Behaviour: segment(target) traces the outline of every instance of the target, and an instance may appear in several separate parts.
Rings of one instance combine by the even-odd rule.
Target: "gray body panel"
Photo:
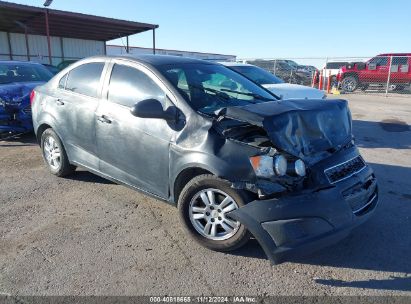
[[[164,56],[142,56],[138,59],[115,57],[98,57],[79,61],[58,74],[47,84],[36,88],[32,108],[34,129],[38,137],[45,128],[51,126],[61,139],[72,164],[83,166],[92,172],[174,204],[178,201],[178,193],[190,179],[181,178],[187,170],[213,174],[230,182],[233,188],[244,190],[254,201],[232,213],[231,217],[245,225],[255,236],[273,262],[278,262],[284,250],[279,244],[297,241],[287,235],[294,231],[289,226],[299,226],[309,244],[315,244],[314,239],[324,240],[324,244],[328,243],[330,235],[324,232],[330,227],[344,227],[344,231],[367,219],[378,202],[377,182],[372,170],[360,161],[364,168],[359,171],[353,167],[347,167],[352,159],[362,160],[359,151],[351,141],[346,144],[340,141],[329,146],[313,141],[323,137],[332,131],[344,139],[351,131],[351,116],[343,101],[313,101],[306,105],[304,100],[286,101],[257,104],[241,107],[229,107],[214,117],[195,112],[176,88],[156,69],[163,64],[190,63],[212,64],[204,61]],[[125,65],[141,71],[161,89],[165,97],[161,105],[164,111],[171,109],[176,115],[170,120],[135,117],[132,113],[133,109],[107,100],[111,72],[114,64]],[[289,141],[293,138],[298,142],[310,134],[315,134],[300,145],[300,150],[312,143],[315,154],[307,154],[303,160],[308,167],[308,175],[299,177],[287,174],[283,176],[273,176],[267,179],[257,177],[250,160],[251,156],[286,154]],[[57,88],[58,81],[66,74],[80,65],[97,61],[106,63],[100,80],[98,98],[91,98]],[[342,182],[332,182],[325,171],[335,167],[354,171]],[[335,118],[344,122],[345,131],[331,130],[329,116],[324,114],[326,108],[331,108]],[[360,220],[348,222],[344,218],[352,217],[357,206],[369,206],[366,212],[355,214]],[[337,194],[341,196],[338,202],[341,208],[336,208],[331,202]],[[289,164],[301,155],[288,152]],[[335,220],[332,224],[326,224],[327,218]],[[333,229],[332,238],[338,233],[339,229]],[[308,220],[304,218],[315,216],[320,218]]]
[[[223,138],[212,129],[212,120],[193,111],[180,94],[150,63],[150,57],[143,62],[127,58],[105,58],[106,63],[100,85],[101,96],[97,99],[70,92],[57,88],[58,80],[72,69],[82,64],[101,61],[102,57],[97,57],[75,63],[55,76],[47,85],[36,88],[36,100],[33,105],[33,120],[35,132],[44,124],[51,126],[62,139],[70,161],[104,177],[153,195],[175,204],[174,191],[174,184],[180,173],[186,169],[201,168],[221,177],[231,180],[252,180],[256,178],[248,160],[249,156],[256,152],[257,148],[244,145]],[[107,101],[107,88],[111,69],[114,63],[122,64],[142,70],[156,82],[166,93],[168,100],[164,108],[175,106],[180,110],[180,121],[172,123],[159,119],[144,119],[133,116],[129,108]],[[110,123],[99,121],[103,115],[110,120]],[[58,104],[57,99],[63,101],[64,105]],[[164,58],[164,64],[168,64],[167,57]]]

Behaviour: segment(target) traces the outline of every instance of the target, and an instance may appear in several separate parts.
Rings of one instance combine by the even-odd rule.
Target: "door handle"
[[[97,120],[103,123],[106,123],[111,124],[112,122],[112,120],[105,115],[100,115],[102,116],[98,116]]]
[[[63,103],[62,99],[59,98],[55,100],[56,104],[59,105],[64,105],[64,101]]]

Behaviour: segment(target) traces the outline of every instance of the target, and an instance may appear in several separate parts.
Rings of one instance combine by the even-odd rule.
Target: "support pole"
[[[322,83],[322,85],[321,90],[325,90],[325,87],[326,75],[327,77],[326,73],[328,62],[328,57],[326,57],[323,76]]]
[[[156,52],[156,39],[155,32],[155,28],[153,28],[153,53],[155,56]]]
[[[29,43],[27,30],[27,26],[24,27],[25,31],[25,37],[26,51],[27,61],[30,61],[30,56]]]
[[[60,61],[64,61],[65,57],[64,50],[64,46],[63,37],[60,37],[60,44],[61,50],[62,60]]]
[[[388,73],[387,83],[386,88],[385,97],[388,97],[388,91],[391,75],[391,70],[392,66],[393,56],[390,56],[390,61]]]
[[[46,32],[47,38],[48,48],[49,64],[52,64],[51,49],[50,33],[49,28],[49,10],[47,9],[46,8],[45,13],[46,28]]]
[[[10,60],[13,60],[12,48],[11,45],[10,32],[7,32],[7,36],[8,46],[9,56]]]
[[[126,36],[126,53],[129,54],[129,36]]]

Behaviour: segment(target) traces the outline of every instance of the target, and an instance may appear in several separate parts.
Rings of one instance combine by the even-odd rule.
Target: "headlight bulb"
[[[276,155],[274,159],[274,170],[277,176],[283,176],[286,174],[287,170],[287,162],[286,158],[282,155]]]
[[[302,177],[306,175],[306,167],[303,161],[299,159],[297,160],[296,160],[294,164],[294,168],[295,174]]]

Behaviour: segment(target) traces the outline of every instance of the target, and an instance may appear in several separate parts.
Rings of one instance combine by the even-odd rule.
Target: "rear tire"
[[[392,91],[401,91],[405,89],[406,85],[398,84],[394,84],[390,86],[389,90]]]
[[[191,180],[182,190],[178,203],[178,207],[181,221],[187,233],[201,245],[212,250],[219,251],[231,251],[237,249],[246,244],[250,237],[250,234],[244,225],[229,218],[226,214],[233,210],[240,208],[248,202],[247,195],[243,192],[233,189],[228,182],[213,175],[200,175]]]
[[[65,150],[63,145],[60,139],[56,133],[50,128],[44,131],[41,136],[41,146],[43,158],[50,172],[56,176],[63,177],[73,173],[75,171],[76,167],[70,164]]]
[[[348,92],[353,92],[358,88],[359,82],[357,77],[353,76],[346,76],[342,81],[341,87],[343,91]]]
[[[362,84],[361,89],[362,91],[366,91],[368,89],[369,85],[365,85],[367,84],[363,85]]]

